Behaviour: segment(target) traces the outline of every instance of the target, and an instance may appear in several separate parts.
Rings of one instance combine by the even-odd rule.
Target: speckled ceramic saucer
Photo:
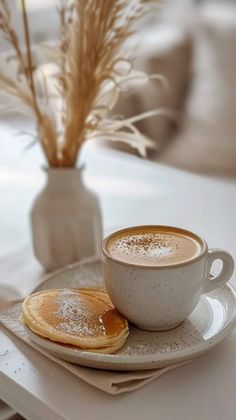
[[[87,352],[69,348],[40,337],[28,330],[32,340],[58,357],[67,361],[77,364],[96,368],[114,370],[142,370],[162,367],[186,361],[207,352],[221,341],[232,331],[236,324],[236,295],[232,288],[228,285],[225,287],[203,295],[194,311],[185,322],[175,329],[161,332],[147,332],[130,326],[130,335],[122,349],[112,355]],[[100,262],[94,260],[87,261],[70,266],[49,275],[37,290],[53,288],[76,287],[103,287]]]

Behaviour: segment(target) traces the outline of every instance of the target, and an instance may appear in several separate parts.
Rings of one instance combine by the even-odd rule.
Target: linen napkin
[[[40,273],[38,265],[33,262],[29,263],[29,252],[24,251],[11,257],[10,261],[4,261],[4,265],[0,263],[0,308],[3,312],[0,312],[0,323],[20,339],[50,359],[62,366],[82,380],[101,390],[113,395],[133,391],[145,385],[164,374],[189,362],[186,362],[158,369],[139,371],[110,371],[84,367],[73,364],[62,360],[53,355],[36,344],[31,340],[24,326],[19,320],[21,309],[22,298],[30,284],[32,290],[39,282],[39,275]],[[9,278],[9,274],[9,269],[11,273]],[[32,276],[32,282],[29,281]],[[7,283],[10,277],[10,283]],[[2,310],[7,307],[8,309]],[[20,286],[22,283],[22,289]]]

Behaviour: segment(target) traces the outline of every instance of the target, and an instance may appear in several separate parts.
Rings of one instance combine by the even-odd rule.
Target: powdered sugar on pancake
[[[101,316],[98,316],[95,311],[90,308],[88,310],[88,305],[84,302],[83,296],[79,296],[79,294],[72,290],[62,290],[56,301],[58,309],[51,315],[62,321],[55,326],[55,328],[62,332],[68,333],[73,335],[90,336],[105,335],[106,332]]]

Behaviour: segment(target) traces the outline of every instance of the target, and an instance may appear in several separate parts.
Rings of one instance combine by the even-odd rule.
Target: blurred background
[[[161,73],[169,83],[167,88],[156,81],[151,82],[149,86],[133,88],[131,94],[122,94],[114,112],[122,115],[129,116],[156,108],[164,109],[162,116],[149,118],[139,123],[139,129],[155,141],[156,151],[149,154],[149,159],[190,171],[223,177],[236,177],[236,56],[235,52],[236,34],[236,2],[224,0],[167,0],[159,13],[153,13],[141,23],[137,36],[131,41],[135,55],[135,66],[151,74]],[[59,5],[59,0],[28,0],[27,4],[32,37],[34,44],[56,40],[58,36],[58,15],[54,10]],[[19,34],[21,34],[21,20],[20,7],[18,1],[11,1],[13,18]],[[0,51],[8,49],[3,39],[0,39]],[[120,149],[134,153],[127,147],[115,145]],[[174,112],[170,119],[170,110]]]

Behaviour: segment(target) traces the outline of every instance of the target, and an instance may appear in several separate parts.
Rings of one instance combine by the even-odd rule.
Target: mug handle
[[[207,258],[205,272],[205,281],[204,294],[218,288],[226,284],[229,280],[233,273],[234,269],[234,261],[231,255],[227,252],[223,250],[219,249],[210,249]],[[218,259],[222,261],[223,264],[221,272],[217,276],[212,275],[210,271],[212,266],[213,262]]]

